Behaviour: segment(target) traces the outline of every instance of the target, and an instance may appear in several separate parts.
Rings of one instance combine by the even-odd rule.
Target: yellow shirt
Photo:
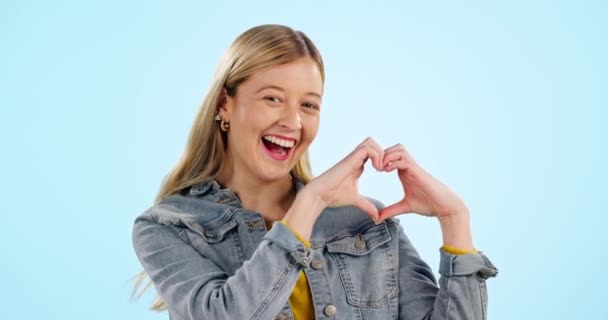
[[[289,300],[295,320],[315,319],[314,314],[314,307],[310,290],[305,273],[301,271],[296,283],[295,287],[290,296]],[[310,243],[303,238],[288,225],[285,222],[281,221],[307,248],[310,248]]]
[[[295,287],[290,296],[289,300],[295,320],[314,319],[314,306],[310,290],[305,273],[302,270],[297,280]],[[459,254],[477,253],[476,249],[471,250],[473,251],[464,250],[454,247],[445,245],[441,248],[449,253],[458,255]],[[284,225],[303,243],[306,248],[310,248],[310,243],[306,240],[288,225],[283,221],[279,221]]]

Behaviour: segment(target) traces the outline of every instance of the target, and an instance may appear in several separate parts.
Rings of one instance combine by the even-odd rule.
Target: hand
[[[416,213],[427,216],[436,216],[440,221],[462,213],[468,213],[468,209],[462,200],[452,191],[445,185],[433,177],[418,165],[401,143],[394,146],[385,150],[383,160],[383,171],[388,172],[396,170],[404,190],[404,198],[400,201],[385,208],[379,213],[379,221],[404,213]]]
[[[371,138],[367,138],[348,155],[334,166],[307,184],[306,188],[318,197],[329,207],[352,205],[359,207],[367,213],[374,221],[378,221],[379,215],[377,208],[367,199],[359,194],[358,187],[359,179],[364,169],[364,165],[368,159],[371,159],[373,165],[377,170],[381,171],[383,167],[382,162],[384,150]]]

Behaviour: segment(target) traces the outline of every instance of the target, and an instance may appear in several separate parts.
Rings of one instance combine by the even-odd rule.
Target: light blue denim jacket
[[[268,232],[262,216],[256,212],[244,209],[233,192],[223,188],[214,180],[187,188],[183,193],[170,196],[152,207],[135,219],[132,239],[136,254],[160,295],[166,301],[171,320],[202,319],[294,319],[288,301],[300,272],[305,271],[313,300],[315,319],[486,319],[487,295],[485,280],[496,275],[498,271],[483,254],[452,255],[440,249],[439,288],[431,269],[419,256],[396,219],[389,219],[377,225],[362,211],[355,207],[326,208],[319,217],[312,232],[310,249],[306,248],[287,227],[276,221]],[[382,204],[376,200],[370,199],[381,210]],[[303,185],[294,179],[298,192]]]

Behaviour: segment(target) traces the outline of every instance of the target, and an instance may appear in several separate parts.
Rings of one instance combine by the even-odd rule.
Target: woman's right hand
[[[369,215],[374,221],[378,221],[379,215],[377,208],[367,199],[359,194],[358,182],[360,177],[364,170],[364,166],[368,159],[372,159],[372,164],[377,171],[382,171],[383,150],[373,139],[368,137],[347,156],[335,165],[308,183],[304,189],[312,194],[316,197],[325,205],[329,207],[333,207],[351,205],[359,207]]]

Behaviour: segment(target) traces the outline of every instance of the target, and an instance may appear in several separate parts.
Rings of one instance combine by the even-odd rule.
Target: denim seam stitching
[[[485,286],[483,286],[484,281],[479,281],[478,285],[480,292],[481,306],[482,316],[482,320],[488,319],[487,318],[487,310],[486,312],[487,307],[484,301],[485,299],[487,303],[487,297],[486,297],[484,292]]]
[[[255,320],[259,319],[270,303],[277,294],[282,286],[283,286],[292,266],[295,266],[290,263],[284,270],[281,274],[278,280],[273,284],[271,292],[269,294],[260,306],[254,313],[250,319]]]
[[[446,289],[447,299],[448,299],[446,307],[446,320],[449,320],[450,313],[449,309],[450,311],[451,298],[452,298],[450,290],[451,277],[447,277]]]

